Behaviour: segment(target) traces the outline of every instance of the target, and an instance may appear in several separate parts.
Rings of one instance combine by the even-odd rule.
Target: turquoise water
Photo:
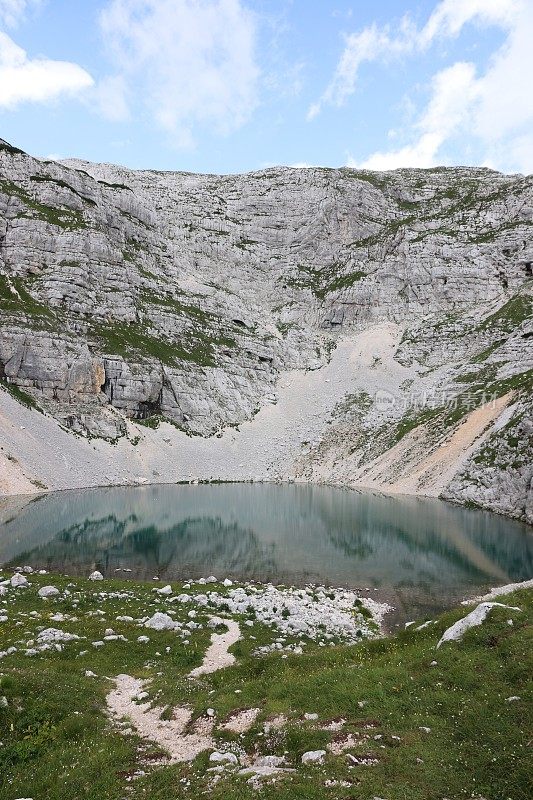
[[[533,535],[530,527],[486,512],[461,508],[436,500],[407,497],[387,497],[376,494],[309,485],[227,484],[217,485],[110,488],[52,493],[30,501],[23,497],[4,499],[0,506],[0,563],[85,575],[98,568],[107,576],[169,580],[210,575],[291,584],[315,583],[358,588],[379,599],[386,599],[396,607],[392,623],[436,613],[464,598],[493,586],[533,577]]]

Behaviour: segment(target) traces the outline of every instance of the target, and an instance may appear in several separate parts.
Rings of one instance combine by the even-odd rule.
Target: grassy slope
[[[52,626],[87,637],[87,641],[68,643],[62,652],[28,657],[19,652],[0,660],[0,695],[8,697],[8,708],[0,708],[0,799],[27,797],[42,800],[109,800],[127,797],[160,800],[206,796],[221,800],[249,800],[257,794],[243,779],[227,773],[214,787],[206,774],[207,754],[201,754],[194,763],[154,769],[141,763],[156,748],[116,733],[106,720],[103,701],[111,685],[105,677],[124,672],[153,679],[151,693],[161,692],[157,704],[189,702],[199,716],[211,705],[221,720],[231,709],[258,706],[263,710],[253,729],[242,736],[220,733],[221,747],[238,745],[250,753],[283,754],[298,771],[261,790],[261,797],[282,800],[351,799],[436,800],[483,796],[490,800],[529,799],[527,744],[532,735],[527,714],[531,707],[531,620],[533,613],[533,592],[520,591],[502,601],[521,608],[521,613],[495,609],[485,624],[469,632],[462,641],[434,649],[444,629],[468,611],[463,608],[448,613],[419,633],[412,628],[391,639],[364,641],[358,646],[321,648],[309,643],[304,655],[252,657],[253,647],[274,639],[278,633],[258,625],[243,627],[244,637],[234,648],[237,664],[193,684],[183,676],[201,661],[209,633],[198,630],[185,647],[175,634],[141,630],[132,623],[116,623],[116,615],[140,616],[166,607],[165,601],[155,597],[150,586],[114,581],[92,584],[87,581],[33,575],[31,589],[11,591],[0,606],[7,607],[8,622],[1,623],[2,647],[32,638],[38,627]],[[378,765],[349,768],[345,755],[329,756],[322,767],[302,767],[299,760],[304,751],[323,747],[338,734],[320,730],[317,722],[302,721],[304,712],[318,713],[320,722],[343,716],[347,721],[344,730],[360,733],[362,742],[349,750],[355,755],[375,755]],[[70,583],[70,598],[44,601],[35,596],[40,585],[54,584],[60,589]],[[107,625],[130,639],[94,649],[90,641],[101,639]],[[264,719],[283,712],[290,720],[285,730],[263,734]],[[49,615],[58,612],[78,616],[78,621],[50,622]],[[100,591],[126,592],[122,598],[98,597]],[[147,774],[129,783],[127,778],[140,766]],[[141,646],[136,640],[140,632],[149,634],[150,642]],[[188,606],[173,605],[178,617],[185,618]],[[326,780],[346,781],[351,785],[327,787]],[[85,669],[92,669],[99,678],[85,678]],[[510,695],[520,695],[520,701],[505,702]],[[99,608],[105,615],[85,616]]]

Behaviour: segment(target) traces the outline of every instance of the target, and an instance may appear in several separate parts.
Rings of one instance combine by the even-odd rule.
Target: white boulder
[[[465,632],[471,628],[482,624],[494,606],[521,612],[521,609],[494,602],[482,602],[471,612],[465,617],[457,622],[445,631],[437,645],[437,649],[444,643],[448,641],[457,641],[461,640]]]
[[[308,751],[303,754],[301,760],[303,764],[322,764],[326,755],[326,750],[316,750],[314,751]]]
[[[167,614],[160,612],[156,612],[153,616],[144,623],[144,627],[158,631],[167,630],[173,630],[177,627],[177,623]]]
[[[59,590],[55,587],[50,585],[51,586],[46,586],[39,588],[38,593],[39,597],[46,599],[47,598],[59,595],[60,594]]]
[[[225,753],[215,751],[210,754],[209,759],[210,763],[238,765],[238,760],[235,754],[229,752]]]
[[[15,573],[12,577],[10,583],[13,588],[26,588],[30,585],[26,577],[20,573]]]

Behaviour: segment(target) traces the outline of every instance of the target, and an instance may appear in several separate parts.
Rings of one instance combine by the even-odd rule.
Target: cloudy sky
[[[134,166],[207,172],[239,172],[277,164],[352,166],[376,169],[447,164],[483,165],[508,172],[533,173],[533,0],[270,0],[0,0],[0,136],[36,155],[59,158],[73,156]]]

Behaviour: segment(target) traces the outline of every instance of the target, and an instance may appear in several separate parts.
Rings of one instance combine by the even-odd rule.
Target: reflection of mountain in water
[[[154,526],[140,527],[126,534],[126,528],[137,522],[135,514],[123,521],[111,515],[98,520],[87,520],[58,533],[52,540],[30,552],[19,554],[18,560],[37,563],[52,571],[86,572],[88,564],[109,574],[119,568],[131,569],[141,580],[155,575],[178,578],[188,575],[192,577],[203,575],[207,568],[217,568],[227,573],[249,575],[255,573],[275,575],[277,571],[275,563],[266,548],[262,548],[253,532],[240,528],[237,524],[226,525],[219,519],[203,518],[186,520],[161,532]]]
[[[311,581],[358,587],[377,587],[399,607],[440,609],[449,600],[491,585],[533,577],[533,539],[527,526],[484,512],[468,510],[427,498],[391,497],[315,486],[233,485],[209,486],[158,486],[60,492],[25,504],[4,502],[0,511],[0,561],[30,564],[68,572],[86,572],[96,566],[109,574],[118,568],[130,568],[134,577],[149,578],[156,574],[168,579],[209,574],[292,583]]]

